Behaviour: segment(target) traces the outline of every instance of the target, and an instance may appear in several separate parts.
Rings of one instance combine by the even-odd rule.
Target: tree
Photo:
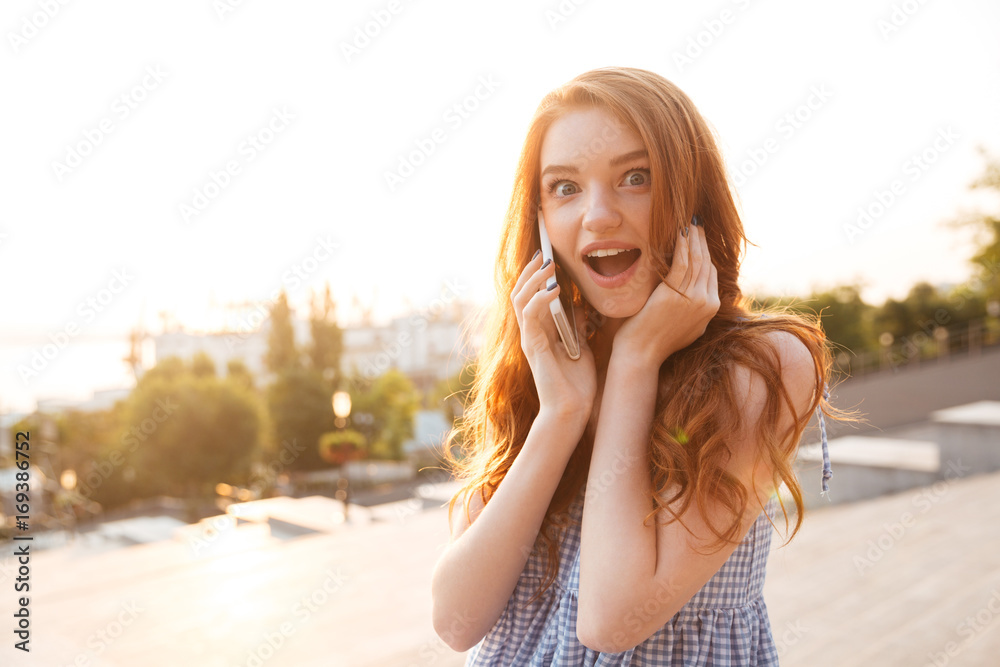
[[[288,470],[313,470],[329,466],[321,457],[319,450],[319,439],[322,434],[335,428],[332,406],[332,394],[327,383],[314,368],[285,368],[267,389],[267,400],[275,443],[286,442],[304,446],[297,458],[288,464]]]
[[[836,286],[825,291],[815,292],[806,299],[767,297],[755,300],[764,307],[787,307],[794,311],[814,316],[819,314],[825,334],[838,350],[847,350],[852,354],[857,355],[877,347],[877,334],[872,331],[873,316],[876,309],[861,298],[861,286],[852,284]]]
[[[169,362],[163,372],[157,373],[155,368],[143,376],[125,403],[121,434],[103,458],[120,468],[133,493],[140,496],[167,495],[196,499],[210,496],[215,485],[220,482],[239,483],[248,478],[251,462],[259,451],[261,415],[258,402],[251,392],[232,380],[204,374],[205,365],[195,361],[179,374],[176,362]]]
[[[216,366],[214,361],[206,352],[202,351],[194,355],[190,362],[190,367],[192,374],[196,377],[216,377]]]
[[[268,337],[268,350],[265,356],[265,366],[276,375],[287,369],[299,367],[299,353],[295,344],[294,329],[292,323],[292,314],[288,304],[286,293],[282,291],[272,308],[270,316],[270,329]]]
[[[399,371],[392,369],[372,381],[357,379],[352,383],[359,390],[352,394],[352,418],[355,427],[366,436],[369,450],[373,457],[399,460],[403,458],[402,443],[413,436],[413,421],[420,404],[420,396],[410,379]]]
[[[971,261],[977,266],[987,301],[1000,299],[1000,217],[991,213],[979,213],[967,221],[979,227],[979,247]],[[971,185],[972,189],[986,189],[1000,195],[1000,160],[992,159],[981,149],[987,164],[984,174]]]
[[[343,340],[342,331],[336,322],[335,305],[331,295],[330,286],[327,282],[323,295],[315,294],[311,302],[310,321],[311,344],[308,349],[308,356],[311,366],[319,372],[328,383],[330,391],[340,386],[341,378],[340,362],[343,348]]]
[[[227,378],[239,386],[251,391],[255,391],[255,382],[252,374],[244,362],[239,359],[230,359],[227,364]]]
[[[459,372],[449,378],[439,381],[435,386],[430,396],[430,407],[441,409],[447,419],[452,422],[463,414],[468,401],[468,397],[475,379],[476,366],[474,360],[464,364]]]

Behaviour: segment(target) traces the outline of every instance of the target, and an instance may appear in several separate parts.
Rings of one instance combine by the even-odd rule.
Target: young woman
[[[740,256],[746,240],[713,134],[687,96],[666,79],[645,70],[613,68],[587,72],[545,97],[534,117],[521,156],[495,273],[501,296],[480,352],[475,383],[463,423],[465,457],[454,462],[467,484],[450,504],[451,540],[433,576],[434,625],[441,638],[456,651],[471,650],[466,665],[775,665],[778,657],[761,593],[773,522],[780,506],[787,530],[790,512],[775,494],[783,482],[795,504],[795,531],[802,520],[802,497],[792,467],[798,441],[814,410],[829,411],[824,394],[830,359],[819,324],[786,313],[752,313],[737,284]],[[575,310],[582,350],[579,359],[570,359],[554,325],[549,303],[560,297]],[[539,253],[538,211],[542,211],[557,262],[544,262]],[[555,274],[559,285],[550,291],[545,282]]]

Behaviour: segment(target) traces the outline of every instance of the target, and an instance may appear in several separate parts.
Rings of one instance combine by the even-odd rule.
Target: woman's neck
[[[604,321],[591,341],[591,348],[594,356],[598,382],[598,389],[602,391],[607,372],[613,347],[614,337],[625,319],[615,318],[609,318]]]

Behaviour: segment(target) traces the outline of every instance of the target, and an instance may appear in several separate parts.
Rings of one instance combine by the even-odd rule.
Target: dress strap
[[[822,406],[818,406],[816,410],[820,429],[823,464],[821,489],[821,496],[830,500],[829,493],[829,481],[833,476],[830,460],[824,414],[822,410]],[[824,384],[823,396],[825,400],[829,400],[830,395],[827,383]]]

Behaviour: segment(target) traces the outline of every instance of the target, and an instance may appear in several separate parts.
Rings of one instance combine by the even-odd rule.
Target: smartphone
[[[567,317],[561,298],[556,298],[550,304],[550,309],[558,332],[567,352],[571,359],[576,360],[580,358],[580,348],[577,329],[576,328],[575,317]],[[546,229],[542,212],[539,207],[538,212],[538,224],[543,260],[555,261],[551,244]],[[547,288],[552,288],[558,283],[554,274],[547,282]],[[576,314],[571,301],[571,314]]]

